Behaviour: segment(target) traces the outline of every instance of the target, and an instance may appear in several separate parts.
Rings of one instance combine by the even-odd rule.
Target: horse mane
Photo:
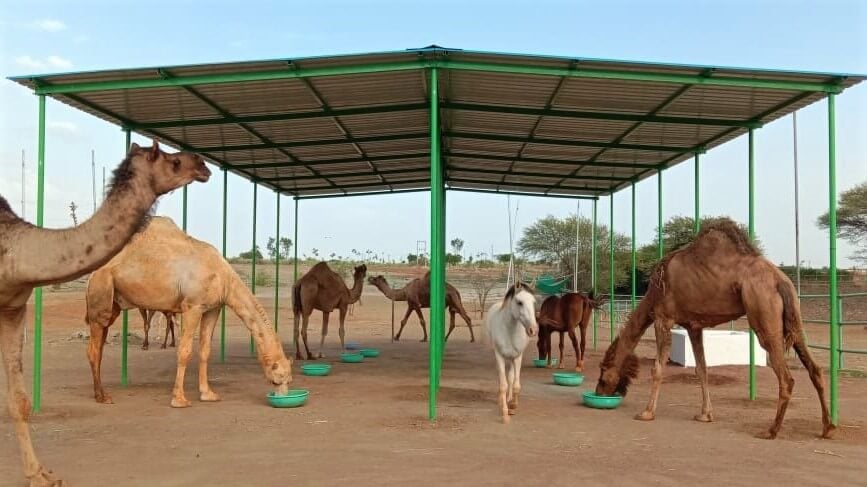
[[[505,294],[503,299],[503,303],[504,303],[514,298],[518,291],[525,291],[529,292],[528,286],[520,282],[517,282],[510,287]]]

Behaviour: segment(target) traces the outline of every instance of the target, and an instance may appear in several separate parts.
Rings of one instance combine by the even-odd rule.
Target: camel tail
[[[301,290],[300,286],[296,283],[293,287],[292,295],[293,315],[296,320],[301,313]]]
[[[790,282],[780,281],[777,285],[777,290],[781,297],[783,302],[783,332],[785,347],[787,350],[795,344],[803,343],[803,326],[799,307],[797,303],[794,286]],[[800,357],[801,352],[797,351]]]

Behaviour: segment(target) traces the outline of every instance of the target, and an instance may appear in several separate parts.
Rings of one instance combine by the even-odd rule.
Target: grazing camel
[[[210,354],[212,333],[224,304],[239,316],[251,333],[257,349],[258,358],[267,379],[285,393],[291,380],[291,362],[285,357],[281,343],[263,308],[230,265],[213,246],[190,237],[176,226],[172,220],[164,217],[153,217],[142,231],[133,237],[125,248],[106,265],[92,273],[88,282],[86,298],[86,320],[91,330],[87,354],[92,369],[95,400],[101,403],[112,403],[102,386],[100,372],[103,349],[108,330],[122,309],[137,308],[154,309],[180,314],[184,323],[178,348],[177,371],[170,405],[177,408],[191,406],[184,393],[185,371],[192,354],[194,334],[199,327],[199,359],[198,382],[201,401],[219,401],[219,397],[211,388],[208,381],[208,361]]]
[[[308,360],[314,359],[308,346],[307,333],[310,314],[315,310],[320,310],[323,315],[321,336],[318,357],[323,358],[322,350],[328,330],[328,323],[329,315],[335,308],[339,309],[339,336],[342,350],[345,350],[345,319],[349,305],[358,301],[362,293],[364,280],[367,271],[366,264],[354,268],[354,284],[351,289],[347,287],[342,277],[330,269],[325,262],[319,262],[295,283],[293,287],[294,339],[296,346],[296,359],[302,359],[299,341],[299,315],[302,319],[301,334]]]
[[[487,336],[494,349],[499,378],[499,387],[498,402],[504,423],[508,424],[510,420],[509,416],[515,414],[521,387],[520,375],[523,353],[529,341],[529,337],[536,335],[538,328],[535,315],[535,297],[524,284],[516,283],[507,292],[503,300],[491,306],[485,321]]]
[[[430,307],[430,271],[428,271],[423,278],[416,278],[407,283],[403,288],[395,290],[391,289],[386,279],[381,275],[369,278],[368,282],[376,287],[392,301],[407,301],[407,310],[401,322],[400,328],[394,338],[395,341],[399,341],[402,332],[412,312],[415,311],[420,321],[424,336],[421,342],[427,341],[428,336],[423,315],[421,309]],[[460,314],[470,330],[471,342],[475,342],[471,319],[463,306],[461,296],[455,287],[446,282],[446,295],[445,302],[450,315],[450,326],[445,338],[446,342],[455,327],[455,315]]]
[[[142,344],[142,350],[148,350],[149,346],[149,333],[151,322],[157,311],[153,310],[147,310],[143,308],[138,308],[143,320],[144,332],[144,340]],[[162,312],[166,319],[166,328],[164,340],[160,349],[166,349],[169,333],[171,333],[172,340],[170,345],[173,349],[176,345],[175,338],[174,313],[168,312]]]
[[[793,388],[794,382],[785,360],[785,353],[792,345],[806,369],[817,392],[821,406],[824,438],[831,437],[835,428],[830,421],[821,371],[811,356],[803,337],[803,328],[796,291],[789,278],[761,254],[734,222],[727,218],[706,225],[691,244],[669,254],[658,264],[651,277],[648,291],[604,356],[596,392],[603,395],[624,394],[638,371],[638,360],[633,352],[645,330],[653,323],[657,342],[657,354],[652,374],[651,395],[645,410],[635,419],[654,420],[663,369],[669,357],[672,325],[679,324],[687,330],[696,359],[696,371],[701,383],[702,407],[696,421],[709,422],[713,420],[702,339],[702,330],[746,315],[751,329],[755,331],[761,345],[768,353],[770,364],[778,378],[779,392],[776,417],[763,438],[774,439],[781,426]]]
[[[575,370],[579,372],[583,371],[587,328],[594,309],[598,309],[602,304],[602,300],[594,299],[592,293],[588,296],[578,293],[568,293],[561,296],[550,296],[543,301],[537,319],[539,326],[539,336],[537,342],[540,359],[547,359],[547,367],[551,368],[552,353],[551,336],[553,332],[559,332],[559,363],[558,368],[564,368],[563,353],[564,333],[568,333],[576,355],[576,365]],[[577,326],[580,331],[580,349],[575,331]]]
[[[72,229],[56,230],[37,228],[16,216],[4,198],[0,197],[0,306],[0,342],[7,381],[7,401],[22,457],[24,473],[31,487],[62,485],[62,481],[41,465],[35,454],[29,432],[28,422],[31,406],[23,384],[22,345],[26,304],[33,288],[73,280],[101,266],[119,252],[140,226],[141,222],[159,196],[194,181],[206,182],[211,174],[201,157],[191,153],[167,153],[160,150],[155,140],[151,148],[142,148],[133,143],[126,157],[114,171],[109,191],[102,205],[91,219]]]

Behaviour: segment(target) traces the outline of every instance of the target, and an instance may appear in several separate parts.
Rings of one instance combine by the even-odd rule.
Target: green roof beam
[[[660,152],[693,153],[697,150],[693,147],[683,147],[614,143],[591,141],[578,141],[572,140],[516,136],[501,134],[478,133],[462,132],[447,132],[445,136],[453,138],[460,138],[478,140],[496,141],[561,146],[605,148]]]
[[[516,157],[481,154],[450,152],[445,156],[459,158],[511,162],[532,163],[573,166],[580,165],[594,167],[625,168],[654,170],[657,169],[658,164],[646,164],[623,162],[585,161],[575,160],[571,160],[524,157],[516,158]]]
[[[239,164],[233,167],[240,169],[286,168],[311,166],[358,163],[362,164],[380,162],[409,160],[416,159],[429,159],[429,153],[419,153],[417,154],[402,154],[383,156],[372,156],[364,158],[355,157],[317,160],[308,160],[301,164],[290,161],[274,162],[268,162],[248,164]]]
[[[198,152],[213,152],[226,151],[224,152],[251,150],[283,148],[304,147],[349,144],[358,143],[379,142],[399,140],[424,139],[428,137],[428,132],[419,132],[421,133],[398,134],[381,136],[351,137],[330,139],[268,143],[262,144],[251,144],[228,146],[200,147],[192,149]]]
[[[488,194],[522,196],[537,197],[574,199],[597,200],[599,196],[578,195],[568,194],[548,194],[510,191],[504,190],[491,190],[483,189],[461,188],[450,187],[446,189],[449,191]]]

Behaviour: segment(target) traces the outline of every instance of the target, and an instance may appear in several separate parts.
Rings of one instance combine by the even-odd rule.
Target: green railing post
[[[749,154],[748,171],[748,232],[751,240],[755,240],[755,220],[754,216],[755,202],[755,171],[754,130],[750,129],[748,135],[748,150]],[[755,400],[757,396],[756,371],[755,364],[755,334],[751,327],[749,333],[749,396],[750,400]]]
[[[695,234],[698,234],[701,228],[700,203],[700,164],[699,153],[695,153],[694,156],[694,225],[693,229]]]
[[[188,224],[188,185],[184,185],[182,189],[182,229],[185,233],[187,232]]]
[[[276,230],[275,245],[276,249],[275,266],[275,280],[274,325],[275,331],[279,331],[279,290],[280,286],[279,279],[280,255],[280,193],[275,190],[276,198]]]
[[[257,254],[257,241],[256,237],[257,217],[257,207],[258,185],[255,181],[254,183],[253,190],[253,210],[252,233],[252,251],[251,291],[255,299],[256,291],[256,276]],[[250,354],[253,355],[255,353],[253,337],[251,333],[250,338]]]
[[[609,302],[609,339],[612,343],[615,335],[615,301],[615,270],[614,266],[615,262],[614,249],[614,195],[612,192],[609,198],[610,204],[610,223],[608,231],[609,247],[609,285],[610,289]]]
[[[441,368],[442,341],[440,339],[444,332],[445,281],[444,277],[444,239],[442,214],[444,207],[444,185],[442,163],[440,156],[440,141],[438,79],[437,68],[430,70],[430,148],[431,166],[430,173],[431,199],[430,203],[431,213],[430,227],[431,249],[431,280],[429,360],[429,420],[436,421],[438,384]]]
[[[298,206],[299,206],[298,197],[296,196],[294,200],[294,237],[293,248],[294,252],[293,263],[293,289],[298,280],[298,244],[299,246],[298,237],[299,211]],[[293,332],[293,340],[292,347],[297,347],[295,335]],[[295,299],[293,295],[293,300]]]
[[[227,179],[228,173],[227,168],[223,167],[222,169],[223,175],[223,183],[222,194],[223,198],[222,213],[222,255],[224,259],[226,258],[227,248]],[[225,305],[223,305],[221,315],[220,351],[220,359],[223,364],[225,362],[226,354],[226,310]]]
[[[844,354],[843,350],[845,347],[843,340],[843,335],[844,327],[842,324],[845,323],[843,302],[844,300],[842,296],[838,296],[838,321],[842,325],[838,327],[838,347],[839,353],[838,366],[840,369],[845,368],[844,361]]]
[[[42,364],[42,328],[43,306],[43,294],[42,287],[36,287],[34,295],[34,330],[33,337],[34,355],[33,378],[33,400],[32,409],[35,414],[41,410],[41,386]],[[44,94],[38,96],[38,132],[37,167],[37,212],[36,221],[37,227],[43,227],[44,209],[45,140],[45,112],[46,102]]]
[[[591,237],[592,241],[591,252],[591,277],[594,296],[598,299],[598,290],[597,281],[598,277],[597,246],[597,200],[594,199],[592,209],[592,226]],[[598,314],[594,309],[593,316],[593,321],[592,338],[594,351],[597,350],[597,340]]]
[[[662,177],[663,171],[659,170],[657,174],[658,196],[658,213],[657,217],[658,221],[657,234],[657,253],[660,260],[664,257],[664,250],[663,229],[664,225],[663,220],[663,194],[662,192],[663,188]]]
[[[636,200],[635,183],[633,182],[631,186],[631,276],[630,280],[631,284],[631,309],[634,310],[636,306],[636,289],[637,285],[636,268],[637,264],[636,257],[636,206],[635,202]]]
[[[828,147],[829,197],[829,275],[830,341],[829,345],[830,365],[830,398],[831,420],[834,425],[838,424],[838,401],[839,347],[839,323],[840,319],[836,305],[838,297],[837,266],[837,201],[836,178],[835,94],[828,94]]]
[[[121,340],[122,344],[121,355],[121,384],[123,387],[127,387],[129,382],[128,379],[128,338],[129,334],[128,329],[129,323],[128,310],[122,310],[122,335]],[[127,152],[131,142],[131,130],[125,129],[125,145]]]

